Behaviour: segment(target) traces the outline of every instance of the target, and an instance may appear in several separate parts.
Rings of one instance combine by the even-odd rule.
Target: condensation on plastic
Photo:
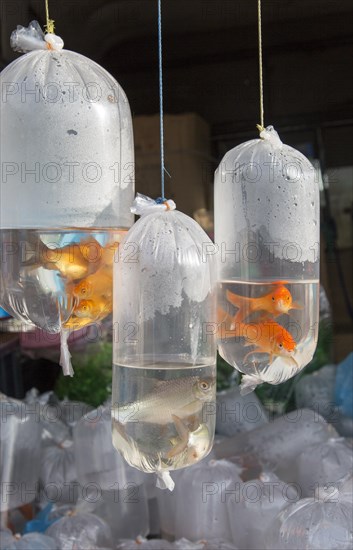
[[[57,550],[57,545],[55,541],[52,537],[38,533],[30,533],[23,536],[22,537],[18,535],[13,536],[11,531],[0,531],[0,550]]]
[[[282,510],[268,527],[267,532],[264,537],[265,541],[265,548],[269,550],[300,550],[304,548],[308,550],[334,549],[347,550],[352,549],[353,537],[353,524],[352,503],[340,498],[339,491],[331,487],[319,487],[315,492],[315,498],[306,498],[288,506]]]
[[[47,50],[32,51],[15,60],[3,70],[0,77],[1,87],[3,91],[0,111],[2,132],[6,139],[1,140],[1,162],[6,175],[1,181],[2,205],[0,221],[2,228],[89,228],[130,227],[133,219],[129,209],[133,199],[134,187],[134,157],[132,123],[128,100],[122,88],[110,74],[93,61],[77,53],[66,50],[58,51]]]
[[[249,243],[257,244],[263,253],[262,257],[248,257],[240,252],[241,262],[236,254],[224,254],[224,262],[220,262],[220,275],[222,279],[249,280],[261,281],[264,276],[268,279],[272,277],[307,279],[318,279],[319,273],[318,255],[320,206],[319,201],[319,190],[314,167],[304,155],[290,146],[283,144],[273,127],[269,126],[259,134],[261,138],[242,143],[225,154],[215,174],[215,242],[226,251],[234,251],[236,242],[244,252]],[[287,259],[286,254],[290,243],[300,246],[300,261]],[[260,261],[267,257],[268,262]]]
[[[53,524],[47,529],[46,534],[54,539],[59,546],[60,550],[95,550],[103,547],[111,549],[114,547],[110,529],[106,522],[102,519],[90,513],[77,513],[73,513],[62,518]]]
[[[274,474],[270,472],[263,472],[258,479],[251,480],[245,483],[240,489],[238,498],[228,500],[228,507],[229,519],[233,538],[243,550],[261,548],[263,543],[263,534],[268,525],[284,507],[291,503],[296,502],[300,498],[293,486],[287,485],[283,482]]]
[[[193,302],[201,305],[201,313],[208,314],[207,320],[210,321],[209,315],[212,313],[210,299],[214,283],[213,263],[206,257],[204,247],[212,242],[195,221],[181,212],[175,210],[171,212],[161,212],[146,214],[135,223],[126,236],[115,272],[115,284],[118,289],[124,283],[124,291],[116,301],[117,305],[115,319],[119,322],[139,320],[141,324],[155,318],[156,314],[167,315],[171,313],[173,308],[179,308]],[[190,331],[188,356],[193,357],[199,353],[200,323]],[[118,348],[115,354],[118,360],[124,356],[125,346]],[[140,350],[147,346],[147,342],[139,342]],[[130,351],[126,350],[128,356]]]
[[[41,449],[41,427],[35,414],[23,403],[0,394],[1,424],[0,436],[1,456],[1,495],[0,510],[3,511],[19,507],[34,500],[36,492],[39,476]],[[24,483],[27,491],[21,491]]]
[[[297,480],[302,490],[303,497],[310,497],[314,496],[315,487],[319,485],[334,484],[339,480],[353,471],[353,453],[352,446],[343,438],[330,438],[328,441],[308,446],[299,456],[296,461],[297,471]]]
[[[232,540],[231,529],[228,516],[225,494],[235,493],[237,486],[242,482],[240,476],[241,469],[236,465],[226,460],[212,460],[207,462],[203,461],[196,465],[185,470],[176,488],[177,496],[177,502],[175,524],[175,538],[185,537],[191,540],[195,540],[211,538],[223,538],[227,540]]]

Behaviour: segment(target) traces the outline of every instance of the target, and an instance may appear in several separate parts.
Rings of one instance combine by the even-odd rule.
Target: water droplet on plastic
[[[317,222],[315,219],[313,222],[314,226],[318,225],[317,224]]]
[[[315,204],[312,200],[311,205],[313,208],[315,205]]]

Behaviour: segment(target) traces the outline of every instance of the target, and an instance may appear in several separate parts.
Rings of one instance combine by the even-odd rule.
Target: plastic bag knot
[[[149,197],[139,193],[137,193],[136,197],[130,209],[131,213],[141,216],[143,216],[151,213],[167,211],[171,211],[176,209],[176,205],[174,201],[170,199],[168,200],[160,197],[155,200]]]
[[[12,32],[10,39],[10,45],[15,52],[26,53],[36,50],[42,50],[59,51],[63,49],[64,43],[60,36],[49,32],[45,34],[37,21],[32,21],[27,28],[20,25],[18,25],[16,30]]]

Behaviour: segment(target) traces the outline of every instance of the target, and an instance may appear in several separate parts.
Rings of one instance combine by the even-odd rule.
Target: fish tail
[[[226,293],[226,299],[233,305],[238,308],[241,308],[246,300],[246,298],[240,296],[227,290]]]

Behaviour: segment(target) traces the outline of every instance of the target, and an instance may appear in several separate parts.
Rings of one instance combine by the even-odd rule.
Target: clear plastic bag
[[[120,540],[117,545],[116,550],[170,550],[174,548],[173,544],[165,540],[157,539],[148,540],[143,537],[138,536],[135,540]]]
[[[269,524],[284,507],[299,500],[298,494],[293,487],[287,485],[271,472],[265,472],[260,475],[259,479],[254,479],[243,484],[239,492],[239,498],[229,498],[228,503],[228,508],[229,518],[233,539],[243,550],[250,549],[261,548],[263,544],[263,535]]]
[[[30,533],[23,536],[22,537],[18,535],[13,536],[11,532],[3,534],[1,531],[0,538],[0,550],[57,550],[57,546],[56,541],[52,537],[38,533]]]
[[[207,540],[203,539],[196,542],[192,542],[184,538],[174,541],[174,545],[173,547],[179,550],[237,550],[237,547],[230,542],[222,539],[209,539]]]
[[[214,450],[217,457],[225,457],[244,456],[247,461],[251,456],[256,457],[264,470],[274,471],[280,479],[289,483],[292,482],[296,469],[296,460],[299,454],[311,444],[325,442],[331,437],[336,437],[338,432],[314,411],[307,409],[301,409],[282,416],[260,427],[249,432],[239,434],[235,437],[229,438],[217,445]]]
[[[337,481],[353,471],[353,451],[352,446],[342,438],[332,438],[327,441],[308,446],[299,456],[296,461],[297,469],[297,480],[301,488],[303,497],[310,497],[314,496],[315,488],[320,485],[336,485]]]
[[[242,481],[239,476],[241,469],[234,464],[225,460],[212,460],[202,462],[184,471],[179,481],[176,489],[177,497],[177,502],[175,522],[175,538],[185,537],[191,540],[222,538],[226,540],[233,540],[227,510],[227,499],[237,492]]]
[[[49,502],[74,505],[77,499],[77,477],[74,453],[72,446],[73,442],[69,445],[67,440],[65,447],[54,445],[45,447],[42,451],[40,475],[41,487],[41,493]]]
[[[103,547],[113,549],[113,543],[110,528],[104,520],[90,513],[77,513],[73,513],[62,518],[49,527],[45,534],[54,538],[58,546],[59,550],[95,550]]]
[[[269,526],[265,535],[265,548],[269,550],[325,550],[329,549],[336,550],[351,550],[353,541],[353,511],[352,504],[340,498],[338,490],[332,487],[327,489],[320,487],[316,490],[314,498],[307,498],[290,505],[280,512]]]
[[[73,375],[67,341],[70,332],[97,322],[112,312],[112,266],[115,254],[123,235],[134,221],[129,209],[134,193],[134,151],[131,113],[125,93],[113,77],[95,62],[75,52],[61,49],[59,37],[49,33],[44,36],[37,22],[32,22],[28,29],[18,28],[12,36],[12,42],[17,51],[31,51],[15,60],[2,71],[0,78],[2,93],[0,106],[1,128],[6,138],[1,141],[0,157],[6,174],[1,181],[0,242],[7,253],[0,270],[0,302],[8,312],[23,322],[61,335],[61,362],[65,374]]]
[[[146,536],[149,531],[148,502],[143,481],[143,474],[127,464],[113,446],[111,432],[111,411],[107,408],[100,407],[81,418],[74,427],[74,449],[78,480],[83,489],[77,505],[78,509],[91,512],[105,519],[110,527],[114,538],[131,538],[140,535]]]
[[[332,421],[334,410],[334,397],[336,373],[337,369],[335,365],[325,365],[325,366],[311,374],[304,376],[298,380],[295,386],[295,400],[298,408],[308,407],[316,411],[321,415]]]
[[[232,436],[239,432],[249,431],[262,425],[268,423],[268,415],[261,403],[255,394],[241,396],[238,385],[236,387],[217,393],[217,406],[216,429],[216,433],[227,436]]]
[[[36,416],[24,403],[10,398],[0,393],[1,428],[0,433],[1,443],[0,447],[1,459],[0,466],[1,480],[1,497],[0,510],[3,511],[19,507],[34,500],[38,486],[41,450],[41,427]]]
[[[145,197],[138,196],[133,211],[143,214],[128,233],[121,248],[115,271],[115,289],[123,288],[124,292],[118,293],[114,305],[114,323],[115,333],[112,401],[113,443],[130,465],[149,473],[158,473],[158,487],[173,489],[173,483],[169,475],[170,470],[179,469],[199,461],[207,455],[212,446],[215,421],[216,364],[214,270],[214,260],[205,256],[204,247],[212,245],[209,238],[195,221],[182,213],[172,209],[171,203],[159,204]]]
[[[269,126],[260,133],[261,138],[244,143],[229,151],[222,160],[215,174],[215,241],[218,251],[219,278],[218,317],[220,326],[218,340],[219,352],[227,362],[244,374],[242,378],[242,392],[247,393],[263,382],[277,385],[294,376],[312,359],[316,346],[318,329],[319,279],[319,189],[313,166],[301,153],[282,143],[273,127]]]

